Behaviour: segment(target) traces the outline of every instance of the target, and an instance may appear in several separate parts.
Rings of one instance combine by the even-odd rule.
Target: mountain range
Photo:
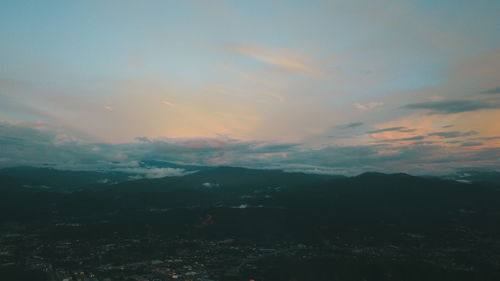
[[[138,178],[137,174],[121,171],[66,171],[47,168],[21,167],[0,169],[0,238],[9,241],[18,237],[43,249],[44,245],[65,245],[72,242],[73,247],[82,243],[104,248],[112,241],[121,241],[118,245],[128,245],[132,241],[174,241],[170,243],[206,243],[192,249],[220,248],[219,243],[230,243],[234,247],[282,248],[280,258],[263,254],[261,259],[255,260],[265,280],[311,280],[312,276],[317,276],[316,280],[328,280],[340,274],[335,280],[357,280],[355,276],[379,276],[373,280],[393,280],[385,275],[377,275],[379,271],[390,272],[402,280],[498,280],[500,273],[497,262],[500,258],[500,189],[497,172],[468,172],[454,176],[434,177],[420,177],[403,174],[364,173],[353,177],[322,175],[230,167],[189,167],[150,162],[141,164],[143,168],[168,168],[189,170],[185,175],[156,178]],[[26,276],[25,268],[0,267],[0,274],[10,274],[14,280],[46,280],[39,271],[34,271],[41,279]],[[128,253],[136,258],[143,255],[143,250],[138,249]],[[120,255],[113,255],[110,260],[117,262],[122,259]],[[155,246],[150,245],[146,253],[156,253]],[[311,257],[294,256],[298,250]],[[227,276],[223,280],[249,280]],[[45,259],[61,259],[48,253]],[[226,254],[218,254],[215,258],[223,258]],[[98,270],[96,264],[91,269]],[[476,269],[472,274],[470,268]]]

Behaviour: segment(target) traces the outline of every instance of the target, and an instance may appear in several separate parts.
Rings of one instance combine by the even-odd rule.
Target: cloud
[[[162,104],[172,107],[176,106],[175,105],[174,103],[166,100],[162,102]]]
[[[444,131],[442,132],[436,132],[428,134],[428,136],[436,136],[444,138],[454,138],[470,136],[479,134],[478,133],[477,131],[469,131],[465,132],[455,131]]]
[[[234,45],[227,48],[229,51],[250,57],[264,63],[293,73],[304,74],[321,75],[323,71],[309,62],[304,56],[288,50],[269,49],[253,45]]]
[[[372,134],[373,134],[385,132],[393,132],[393,131],[406,133],[413,132],[416,130],[414,129],[410,129],[406,127],[400,126],[396,126],[398,127],[392,127],[386,128],[370,131],[367,133]]]
[[[486,137],[476,138],[474,139],[485,140],[500,140],[500,136],[493,136],[491,137]]]
[[[353,146],[330,146],[319,149],[303,151],[300,153],[292,154],[284,160],[288,165],[280,164],[287,169],[317,171],[333,174],[337,173],[350,174],[357,174],[366,171],[395,172],[406,172],[414,174],[445,174],[461,167],[468,167],[497,169],[499,161],[497,156],[500,150],[495,148],[466,151],[462,148],[443,147],[438,145],[421,144],[415,144],[395,147],[389,144],[384,144]]]
[[[461,146],[466,147],[472,147],[484,145],[483,144],[482,142],[465,142],[461,144]]]
[[[382,102],[370,102],[365,104],[355,103],[354,105],[357,109],[364,110],[368,110],[380,107],[381,106],[385,104]]]
[[[340,128],[347,129],[351,129],[359,127],[363,125],[365,123],[361,122],[353,122],[342,126],[340,126]]]
[[[471,167],[496,169],[500,163],[497,156],[500,149],[486,148],[479,145],[465,144],[453,146],[445,146],[435,145],[430,142],[411,142],[425,139],[424,135],[389,140],[367,145],[330,145],[314,147],[299,143],[287,143],[244,141],[223,137],[216,138],[160,139],[144,139],[134,142],[114,144],[95,142],[83,142],[47,129],[38,129],[30,125],[20,124],[0,123],[0,167],[24,165],[37,166],[50,166],[61,169],[122,171],[134,173],[139,178],[153,178],[167,176],[180,176],[187,173],[184,169],[144,167],[140,165],[142,160],[160,160],[180,164],[210,166],[228,165],[255,168],[270,168],[328,174],[345,174],[352,175],[367,171],[423,173],[445,173],[465,166]]]
[[[208,188],[219,187],[220,185],[216,183],[215,183],[206,182],[202,184],[202,186]]]
[[[136,137],[136,140],[140,142],[150,143],[152,142],[151,139],[150,139],[146,137]]]
[[[480,92],[483,94],[500,94],[500,87],[495,87],[497,88],[493,88]]]
[[[149,179],[166,177],[183,176],[194,172],[192,171],[187,171],[183,169],[179,168],[161,168],[151,167],[147,168],[141,167],[131,167],[127,168],[119,168],[114,170],[128,173],[135,174],[134,179],[147,178]]]
[[[448,100],[444,101],[437,101],[417,103],[407,104],[405,107],[409,109],[424,110],[429,110],[431,114],[452,114],[466,112],[481,110],[490,109],[496,109],[500,108],[500,103],[490,101],[462,100]]]
[[[6,136],[0,136],[0,145],[5,146],[9,146],[21,144],[23,141],[23,139],[18,137]]]
[[[380,142],[392,142],[407,141],[424,140],[425,138],[425,136],[415,136],[411,137],[402,138],[384,139],[378,141]]]

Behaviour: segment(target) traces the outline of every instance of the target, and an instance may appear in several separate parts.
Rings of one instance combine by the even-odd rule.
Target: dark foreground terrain
[[[500,280],[500,187],[497,173],[460,182],[450,179],[415,177],[404,174],[367,173],[356,177],[335,177],[238,168],[205,168],[186,176],[155,179],[130,180],[124,173],[74,172],[32,168],[0,169],[0,280],[207,280],[232,281],[247,280],[298,281],[307,280],[372,281],[383,280],[446,281],[475,280],[479,281]]]

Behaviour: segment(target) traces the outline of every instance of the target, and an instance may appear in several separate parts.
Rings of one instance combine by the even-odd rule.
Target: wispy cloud
[[[415,136],[411,137],[401,138],[382,139],[377,142],[392,142],[409,141],[424,140],[425,138],[425,136]]]
[[[351,122],[353,123],[349,123],[345,125],[339,126],[339,128],[346,129],[351,129],[359,127],[365,124],[362,122]]]
[[[481,142],[465,142],[461,144],[461,146],[466,147],[474,147],[483,145],[483,143]]]
[[[226,48],[232,52],[247,56],[269,65],[294,73],[316,75],[320,75],[324,72],[318,67],[308,61],[305,56],[289,50],[270,49],[254,45],[234,45]]]
[[[491,137],[484,137],[476,138],[474,139],[487,140],[500,140],[500,136],[493,136]]]
[[[362,110],[368,110],[380,107],[385,104],[382,102],[370,102],[365,104],[355,103],[354,105],[357,109]]]
[[[370,131],[367,133],[371,134],[375,134],[385,132],[401,132],[405,133],[414,132],[415,130],[416,129],[411,129],[406,127],[400,126],[396,127],[392,127],[386,128]]]
[[[480,92],[483,94],[500,94],[500,87],[495,87],[497,88],[493,88]]]
[[[161,103],[163,104],[171,107],[173,107],[177,105],[175,104],[174,103],[170,101],[165,100]]]
[[[442,132],[434,132],[427,135],[430,136],[437,136],[443,138],[452,138],[465,137],[475,135],[479,134],[478,133],[477,131],[469,131],[465,132],[457,131],[444,131]]]
[[[181,168],[166,168],[146,167],[142,167],[139,166],[135,167],[116,168],[115,170],[133,174],[135,174],[135,179],[144,178],[150,178],[148,179],[157,178],[168,177],[183,176],[192,173],[191,171],[187,171]],[[135,161],[134,163],[133,165],[135,165]]]
[[[443,101],[437,101],[417,103],[407,104],[405,107],[409,109],[422,110],[428,110],[432,114],[454,114],[458,113],[474,111],[490,109],[496,109],[500,108],[500,103],[492,101],[463,100],[447,100]]]

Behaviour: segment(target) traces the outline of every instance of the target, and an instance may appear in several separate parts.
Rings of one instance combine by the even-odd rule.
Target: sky
[[[198,165],[229,165],[334,174],[357,174],[365,171],[404,172],[415,174],[449,173],[461,169],[500,170],[500,2],[453,0],[432,1],[308,0],[226,1],[222,0],[122,1],[52,1],[0,0],[0,167],[23,165],[46,165],[70,169],[116,169],[137,167],[140,160],[151,159]]]

